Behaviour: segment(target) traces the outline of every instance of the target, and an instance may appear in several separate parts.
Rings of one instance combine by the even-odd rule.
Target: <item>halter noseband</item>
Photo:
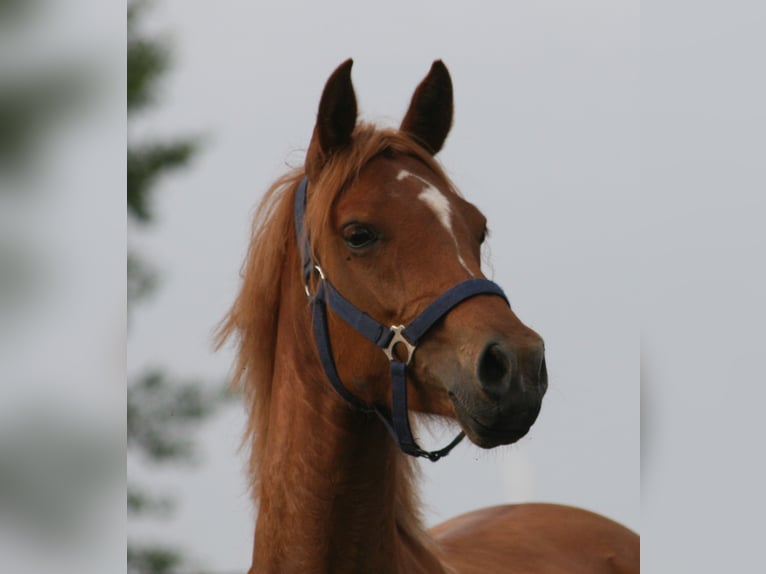
[[[384,424],[401,450],[411,456],[427,458],[434,462],[447,455],[465,436],[461,431],[446,447],[435,451],[425,451],[417,443],[412,434],[408,416],[406,377],[406,366],[410,363],[419,342],[432,326],[462,301],[480,294],[496,295],[509,302],[500,286],[489,280],[481,278],[468,279],[455,285],[438,297],[407,325],[385,326],[360,310],[340,294],[325,276],[321,268],[312,261],[309,239],[304,227],[308,180],[304,177],[296,190],[294,202],[294,219],[303,268],[304,286],[312,309],[314,338],[322,365],[326,375],[338,394],[358,410],[368,413],[375,413]],[[341,382],[332,354],[327,321],[327,306],[342,319],[363,336],[383,350],[390,362],[392,387],[392,413],[377,405],[370,407],[348,390]],[[319,283],[313,296],[308,287],[310,277],[315,271],[319,276]],[[401,361],[394,352],[394,348],[400,343],[407,351],[407,357]]]

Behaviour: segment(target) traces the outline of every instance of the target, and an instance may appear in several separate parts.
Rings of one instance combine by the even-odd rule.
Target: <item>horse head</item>
[[[433,157],[442,147],[450,129],[453,112],[452,82],[446,66],[438,60],[416,90],[399,130],[382,130],[357,122],[357,105],[351,78],[350,59],[334,71],[324,88],[305,166],[308,185],[306,216],[312,260],[320,266],[322,277],[310,277],[309,291],[326,276],[349,303],[383,325],[408,325],[445,291],[469,279],[485,279],[481,265],[481,247],[487,236],[487,220],[480,210],[459,194]],[[415,350],[406,349],[406,340],[391,342],[394,358],[408,362],[407,392],[410,408],[419,412],[455,418],[471,441],[484,448],[513,443],[525,435],[537,418],[547,386],[543,341],[537,333],[522,323],[504,298],[491,293],[481,293],[461,301],[442,315],[425,334]],[[392,407],[387,355],[330,311],[327,326],[339,378],[348,391],[365,404]]]

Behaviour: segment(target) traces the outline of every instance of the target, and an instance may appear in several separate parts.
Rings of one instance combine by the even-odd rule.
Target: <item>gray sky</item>
[[[161,289],[132,316],[128,347],[130,371],[146,365],[163,365],[176,375],[221,380],[232,363],[231,349],[212,354],[209,333],[235,297],[254,207],[271,180],[303,160],[322,87],[334,67],[347,57],[354,57],[353,77],[362,118],[398,125],[414,88],[437,57],[446,61],[455,87],[455,122],[440,159],[460,190],[488,216],[494,279],[504,287],[519,317],[545,337],[550,385],[538,422],[519,444],[487,452],[465,443],[444,461],[424,464],[423,496],[429,525],[461,512],[493,504],[531,500],[562,502],[595,510],[640,531],[638,226],[639,146],[638,109],[639,23],[638,4],[600,1],[473,4],[393,1],[363,9],[350,2],[281,2],[260,9],[258,3],[160,1],[146,27],[170,35],[176,56],[157,110],[139,122],[135,134],[203,134],[206,146],[190,168],[164,181],[157,193],[157,225],[131,240],[161,271]],[[129,531],[180,543],[203,565],[212,569],[240,569],[250,563],[253,514],[237,447],[244,420],[239,407],[227,409],[201,432],[201,468],[161,473],[162,485],[183,498],[179,514],[167,523],[134,525]],[[447,432],[429,444],[440,445]]]

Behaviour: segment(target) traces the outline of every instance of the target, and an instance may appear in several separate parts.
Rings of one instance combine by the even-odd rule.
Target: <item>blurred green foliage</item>
[[[158,177],[166,171],[187,165],[195,150],[195,144],[187,140],[158,143],[146,143],[142,145],[129,145],[127,161],[127,199],[130,212],[135,219],[142,222],[147,222],[151,221],[150,192]]]
[[[221,404],[226,395],[223,385],[212,387],[196,381],[179,381],[159,369],[150,369],[130,378],[127,397],[127,451],[143,463],[151,466],[195,463],[194,432]],[[127,205],[129,218],[135,223],[152,224],[154,214],[152,200],[160,176],[189,164],[197,149],[197,143],[191,138],[174,138],[163,141],[134,141],[129,137],[127,155]],[[169,47],[158,40],[145,36],[140,29],[140,20],[147,7],[145,2],[133,1],[128,4],[127,99],[129,128],[139,112],[155,104],[157,89],[171,62]],[[127,556],[128,574],[169,574],[185,562],[181,551],[156,542],[140,542],[129,539]],[[166,517],[174,511],[176,500],[171,497],[155,494],[148,487],[135,485],[129,474],[127,505],[129,517]],[[157,286],[157,274],[149,263],[130,249],[127,258],[129,307],[150,296]]]
[[[212,392],[201,384],[189,383],[181,384],[169,380],[162,371],[154,370],[144,374],[130,386],[127,404],[127,430],[128,448],[133,448],[140,452],[148,461],[156,463],[187,461],[193,461],[193,442],[190,437],[197,424],[211,414],[221,399],[221,393]]]
[[[139,257],[132,253],[128,253],[127,260],[127,298],[129,303],[133,303],[150,295],[157,285],[158,277],[156,272],[151,265]]]
[[[145,2],[134,0],[129,3],[127,12],[128,44],[127,108],[129,114],[143,108],[153,101],[155,87],[157,82],[168,67],[170,58],[167,46],[154,39],[149,39],[143,36],[138,29],[140,16],[146,8]]]
[[[1,50],[4,56],[14,54],[12,58],[0,58],[0,177],[28,175],[41,155],[40,151],[55,126],[63,119],[70,117],[72,111],[85,109],[90,100],[89,96],[98,92],[99,80],[93,62],[86,62],[79,56],[64,52],[42,58],[36,56],[14,37],[22,36],[21,31],[32,31],[39,25],[44,7],[49,3],[41,0],[0,0],[0,37],[3,41]],[[0,179],[0,190],[15,189]]]
[[[87,524],[96,504],[103,500],[102,496],[111,486],[122,481],[125,466],[119,448],[119,430],[95,433],[91,422],[79,419],[75,415],[51,406],[43,407],[30,404],[4,419],[0,428],[0,515],[17,530],[50,544],[67,545],[73,538],[88,536],[80,526]]]
[[[151,220],[152,212],[150,203],[152,191],[159,177],[167,172],[187,165],[193,156],[198,144],[192,139],[187,137],[158,142],[154,141],[137,143],[129,138],[127,161],[127,198],[128,212],[134,221],[146,223]],[[138,113],[155,103],[158,86],[170,63],[170,50],[162,41],[144,36],[139,27],[140,18],[146,8],[146,2],[132,1],[128,7],[127,88],[127,106],[129,121]]]
[[[147,573],[162,574],[167,574],[173,572],[182,562],[181,555],[176,551],[160,546],[146,546],[139,548],[129,546],[127,554],[128,567],[127,574],[143,574]]]
[[[0,554],[0,572],[31,571],[5,564],[9,553],[24,565],[54,553],[58,562],[65,562],[82,547],[102,546],[103,521],[114,517],[108,499],[119,493],[125,474],[123,426],[119,417],[106,425],[103,409],[93,414],[89,398],[78,394],[81,382],[90,383],[73,345],[65,344],[68,363],[78,365],[77,375],[72,376],[58,358],[48,357],[41,342],[60,328],[58,310],[54,308],[57,270],[50,270],[48,226],[40,225],[39,211],[48,209],[46,202],[54,196],[58,206],[69,205],[66,189],[46,185],[52,158],[65,147],[78,120],[91,121],[92,104],[103,95],[103,81],[96,59],[89,59],[62,39],[54,48],[45,41],[57,35],[44,28],[53,5],[52,0],[0,0],[0,338],[0,386],[0,533],[3,550]],[[57,365],[43,374],[22,358],[28,349],[19,328],[45,336],[34,335],[32,361]],[[70,329],[67,333],[74,340],[79,335]],[[70,394],[72,379],[78,389]],[[114,387],[113,379],[102,383]],[[49,381],[47,372],[57,373]]]
[[[52,53],[32,50],[21,40],[27,34],[34,35],[45,18],[43,8],[50,7],[50,0],[0,0],[0,216],[0,248],[0,331],[13,332],[17,322],[29,322],[26,316],[49,287],[46,275],[44,252],[29,238],[36,230],[19,226],[5,225],[10,220],[17,222],[21,219],[12,214],[21,206],[15,201],[45,196],[41,182],[46,171],[47,152],[55,149],[55,136],[68,135],[66,128],[75,125],[73,121],[86,115],[90,105],[101,91],[101,81],[96,64],[65,48]]]
[[[0,0],[0,31],[7,26],[17,26],[32,17],[43,2],[40,0]]]
[[[6,327],[11,329],[15,319],[24,320],[24,306],[38,297],[43,283],[42,278],[44,274],[39,263],[40,256],[16,237],[8,237],[0,232],[0,319],[0,335]]]
[[[88,92],[95,84],[92,71],[71,63],[56,63],[47,67],[21,71],[12,69],[1,70],[3,78],[0,84],[0,174],[24,174],[30,171],[46,138],[58,122],[68,117],[72,111],[82,107],[86,102]]]

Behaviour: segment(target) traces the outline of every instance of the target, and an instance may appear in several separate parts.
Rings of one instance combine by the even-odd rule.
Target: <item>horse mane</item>
[[[255,498],[257,498],[260,466],[269,431],[269,412],[275,362],[275,351],[284,273],[293,273],[295,282],[302,282],[300,267],[286,269],[285,261],[292,261],[297,245],[293,217],[294,192],[305,174],[303,167],[288,172],[273,183],[260,201],[253,222],[250,244],[243,267],[241,287],[234,303],[217,328],[216,343],[218,348],[234,336],[237,341],[237,353],[231,388],[242,391],[248,415],[248,421],[242,444],[250,447],[249,472]],[[345,189],[372,159],[382,154],[405,154],[416,158],[428,166],[454,190],[454,186],[432,155],[399,130],[380,129],[370,124],[361,123],[356,126],[350,146],[328,158],[317,181],[310,186],[305,224],[314,248],[323,244],[331,230],[331,216],[333,207]],[[420,538],[420,520],[414,484],[416,466],[409,456],[397,453],[398,484],[397,505],[402,511],[399,517],[400,527],[412,537]]]

